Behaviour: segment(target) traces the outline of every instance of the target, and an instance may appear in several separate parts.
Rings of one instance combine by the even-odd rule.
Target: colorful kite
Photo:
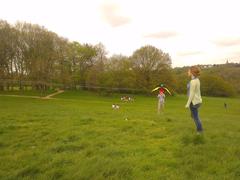
[[[157,91],[155,90],[159,90],[159,93],[164,93],[166,90],[171,96],[171,92],[165,87],[164,86],[163,84],[159,84],[161,85],[157,87],[152,90],[152,92]]]

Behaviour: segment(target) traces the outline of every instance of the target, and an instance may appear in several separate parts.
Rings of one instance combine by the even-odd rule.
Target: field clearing
[[[196,136],[194,123],[190,117],[190,112],[184,108],[187,98],[183,96],[167,97],[165,112],[159,116],[156,112],[157,100],[155,96],[135,96],[135,102],[120,102],[120,95],[103,96],[90,92],[82,91],[76,92],[68,91],[53,97],[57,99],[35,99],[29,98],[0,96],[0,179],[175,179],[240,179],[240,98],[217,98],[203,97],[204,102],[200,110],[200,116],[205,131],[203,136]],[[120,110],[114,110],[110,107],[114,102],[120,105]],[[228,103],[228,110],[224,109],[223,102]],[[33,92],[28,94],[35,95]]]

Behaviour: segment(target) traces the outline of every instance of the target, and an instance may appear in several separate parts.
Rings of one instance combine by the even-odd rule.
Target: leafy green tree
[[[13,62],[12,61],[13,58],[15,54],[14,47],[13,48],[14,43],[13,34],[14,36],[13,29],[6,21],[0,21],[0,61],[0,77],[2,80],[5,79],[9,79],[13,70],[12,66],[11,66]],[[0,82],[0,90],[2,90],[4,89],[4,85],[2,82],[4,81]]]
[[[220,77],[215,75],[203,75],[201,78],[201,87],[202,93],[203,95],[212,96],[223,96],[225,97],[234,96],[236,95],[236,91],[231,84]]]
[[[72,63],[73,69],[73,74],[74,84],[79,84],[77,85],[85,86],[86,84],[86,79],[88,70],[94,65],[96,59],[95,58],[97,54],[96,50],[93,45],[85,44],[81,45],[81,44],[77,42],[73,42],[70,46],[71,46],[71,50],[70,57]]]
[[[44,89],[48,88],[48,84],[51,80],[51,75],[54,69],[54,59],[55,55],[54,50],[54,37],[57,36],[53,33],[48,31],[43,27],[26,23],[17,23],[16,28],[20,34],[20,40],[19,47],[20,51],[17,63],[20,75],[21,80],[23,76],[27,76],[30,79],[35,82],[35,87],[38,89]]]
[[[120,55],[113,55],[110,59],[108,64],[107,65],[109,76],[109,78],[110,76],[112,81],[111,85],[114,87],[119,89],[119,91],[127,91],[127,89],[132,89],[136,88],[136,77],[132,67],[132,63],[128,57]],[[123,89],[126,88],[126,90]]]
[[[134,52],[131,58],[133,66],[133,70],[135,71],[136,75],[136,82],[139,88],[143,89],[148,90],[155,86],[161,82],[166,82],[170,83],[171,79],[169,76],[171,72],[172,71],[168,71],[171,67],[171,60],[170,56],[166,53],[163,52],[155,47],[149,45],[147,46],[142,47]]]

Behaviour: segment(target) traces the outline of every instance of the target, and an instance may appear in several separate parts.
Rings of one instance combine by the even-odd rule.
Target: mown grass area
[[[216,98],[204,97],[204,102],[200,110],[200,114],[205,132],[203,136],[196,135],[194,124],[190,117],[189,111],[184,108],[186,96],[167,97],[165,112],[159,116],[156,112],[157,99],[153,96],[135,96],[135,102],[124,103],[120,101],[120,95],[104,96],[84,91],[76,92],[68,91],[50,100],[0,96],[0,179],[175,179],[240,179],[240,98]],[[120,106],[120,110],[112,110],[111,105],[117,102]],[[224,109],[223,102],[228,103],[228,110]]]

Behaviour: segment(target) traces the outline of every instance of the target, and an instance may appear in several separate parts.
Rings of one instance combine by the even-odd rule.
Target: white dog
[[[116,104],[112,104],[112,109],[120,109],[120,106]]]

